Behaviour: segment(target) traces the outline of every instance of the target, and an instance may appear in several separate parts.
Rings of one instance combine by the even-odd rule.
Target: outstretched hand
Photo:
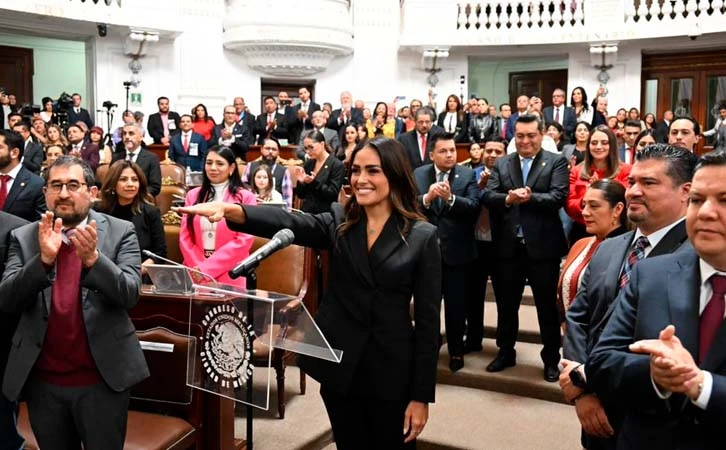
[[[184,214],[197,215],[205,217],[212,223],[220,221],[225,218],[225,202],[208,202],[206,203],[200,203],[193,205],[177,207],[173,207],[172,210],[180,214]]]

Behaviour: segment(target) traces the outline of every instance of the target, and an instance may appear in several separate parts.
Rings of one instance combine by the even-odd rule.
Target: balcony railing
[[[660,0],[656,1],[648,0],[642,1],[637,0],[630,2],[626,2],[625,15],[626,23],[661,22],[671,22],[675,20],[710,16],[724,16],[726,13],[726,3],[722,0],[688,0],[682,1]]]
[[[574,0],[565,2],[558,0],[527,0],[525,1],[510,1],[506,2],[486,1],[473,4],[469,3],[457,5],[458,11],[457,29],[469,29],[473,28],[490,30],[505,29],[550,29],[566,27],[579,27],[584,26],[584,0]]]

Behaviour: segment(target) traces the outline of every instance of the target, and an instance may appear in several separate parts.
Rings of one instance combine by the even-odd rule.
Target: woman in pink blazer
[[[224,221],[213,223],[200,216],[191,216],[183,215],[180,233],[180,247],[185,265],[195,268],[212,277],[219,283],[245,288],[245,281],[243,277],[232,280],[227,272],[248,256],[254,239],[251,235],[231,231]],[[227,147],[211,147],[208,152],[205,161],[202,185],[187,192],[185,206],[206,202],[220,201],[243,204],[256,205],[255,195],[244,189],[237,167],[234,153]]]

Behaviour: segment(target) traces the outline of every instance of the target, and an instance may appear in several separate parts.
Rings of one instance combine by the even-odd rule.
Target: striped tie
[[[645,254],[644,250],[650,245],[647,237],[642,236],[637,239],[632,248],[625,263],[620,279],[620,289],[623,289],[629,281],[633,266],[640,260],[644,258]]]

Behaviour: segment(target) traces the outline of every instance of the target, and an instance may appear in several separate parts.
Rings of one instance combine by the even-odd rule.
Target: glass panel
[[[643,117],[648,113],[657,114],[658,79],[650,79],[646,80],[645,87],[645,97],[644,108],[642,112]]]
[[[705,127],[703,131],[712,130],[720,116],[719,110],[719,106],[726,103],[726,76],[713,76],[707,78],[706,105],[706,111],[708,111],[705,120]],[[714,133],[706,138],[706,145],[713,146],[715,143],[718,133]]]
[[[671,79],[671,109],[675,116],[684,116],[691,115],[691,109],[693,90],[693,79],[690,78]]]

